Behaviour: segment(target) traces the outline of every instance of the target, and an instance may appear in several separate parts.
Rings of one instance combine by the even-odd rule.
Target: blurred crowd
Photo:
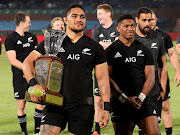
[[[67,1],[61,0],[21,0],[1,0],[0,3],[0,9],[4,9],[8,8],[13,9],[19,8],[17,9],[49,9],[53,8],[64,9],[73,3],[78,3],[84,6],[85,9],[92,9],[96,8],[97,5],[104,3],[110,4],[113,8],[113,9],[124,8],[132,9],[136,9],[139,7],[148,6],[146,7],[153,8],[172,8],[178,6],[176,5],[180,5],[180,1],[178,0],[118,0],[120,1],[114,0],[98,0],[100,1],[94,0],[65,0]]]

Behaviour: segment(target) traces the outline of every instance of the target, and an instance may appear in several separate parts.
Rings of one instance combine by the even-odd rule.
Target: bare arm
[[[6,52],[7,54],[7,56],[11,64],[12,65],[17,68],[21,70],[22,70],[23,65],[22,62],[16,59],[16,51],[14,50],[10,50]]]
[[[96,65],[95,69],[95,73],[98,83],[99,90],[101,98],[102,98],[103,102],[110,102],[110,88],[109,81],[108,66],[106,61],[105,63],[97,65]]]
[[[34,69],[34,63],[36,60],[41,54],[38,52],[34,50],[35,51],[32,51],[24,61],[23,64],[23,72],[28,83],[32,78],[36,77],[33,75]]]
[[[162,97],[163,100],[164,98],[164,96],[166,92],[167,76],[167,68],[166,59],[166,55],[162,56],[161,59],[162,67],[160,79],[161,86],[163,91],[160,93],[160,97],[158,98]]]
[[[98,82],[99,92],[104,105],[103,107],[103,111],[101,111],[100,122],[100,127],[102,128],[106,127],[108,123],[110,118],[109,115],[109,111],[105,110],[105,103],[108,103],[110,106],[109,101],[110,103],[110,89],[109,80],[108,67],[107,62],[100,64],[95,66],[95,74]]]
[[[180,44],[176,44],[176,50],[179,55],[180,55]]]
[[[177,81],[177,85],[175,86],[179,86],[180,82],[180,74],[179,61],[176,53],[173,47],[169,49],[168,50],[168,54],[173,67],[175,69],[176,73],[175,78],[174,76],[174,81],[178,80]]]

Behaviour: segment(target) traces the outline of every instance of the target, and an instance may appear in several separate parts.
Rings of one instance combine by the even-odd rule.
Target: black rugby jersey
[[[92,36],[92,37],[95,41],[99,43],[99,41],[103,41],[104,42],[109,43],[114,41],[116,37],[119,37],[119,34],[116,29],[116,25],[115,23],[111,23],[113,24],[108,28],[106,29],[104,28],[100,25],[96,26],[93,31]]]
[[[136,39],[141,42],[141,43],[149,48],[150,48],[154,58],[155,69],[157,72],[158,68],[158,62],[161,58],[163,56],[166,54],[165,49],[164,43],[162,39],[162,35],[160,33],[153,30],[151,30],[147,37],[141,37],[136,34],[135,36],[135,40]]]
[[[57,56],[63,60],[64,64],[64,68],[62,86],[60,93],[64,96],[64,105],[73,105],[88,104],[90,97],[93,101],[93,88],[92,71],[96,64],[97,65],[106,62],[106,57],[105,52],[101,45],[100,45],[90,38],[84,35],[75,43],[72,43],[70,38],[67,36],[64,40],[62,46],[61,52],[59,52]],[[36,49],[36,50],[42,54],[45,54],[44,46],[44,42],[40,43]]]
[[[136,34],[135,37],[135,38],[146,46],[151,49],[152,54],[154,59],[155,71],[155,84],[151,91],[149,95],[151,97],[157,96],[159,95],[161,90],[162,90],[160,83],[159,77],[158,74],[158,63],[162,56],[164,56],[166,53],[164,43],[162,37],[162,36],[159,32],[152,30],[151,30],[147,37],[141,37]]]
[[[20,36],[17,32],[14,32],[8,36],[5,41],[5,45],[6,51],[13,50],[17,51],[16,52],[16,59],[17,59],[22,62],[23,62],[28,55],[29,55],[32,50],[34,50],[35,46],[38,45],[37,39],[35,35],[31,33],[27,32],[23,33],[25,34],[24,36]],[[15,70],[19,70],[20,72],[20,70],[13,66],[12,67],[12,71],[14,72]]]
[[[162,31],[157,29],[156,31],[160,33],[162,35],[162,39],[163,39],[166,51],[166,53],[168,53],[168,49],[172,48],[173,46],[172,40],[169,34],[166,33]]]
[[[145,80],[146,80],[144,71],[146,65],[154,65],[154,62],[152,54],[150,50],[150,49],[143,45],[139,41],[135,40],[134,41],[129,47],[125,46],[120,40],[117,40],[108,47],[106,51],[107,53],[107,59],[108,65],[111,65],[112,67],[112,78],[117,84],[122,91],[128,96],[137,96],[142,90]]]

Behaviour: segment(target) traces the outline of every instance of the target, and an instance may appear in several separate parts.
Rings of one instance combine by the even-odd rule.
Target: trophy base
[[[53,93],[55,92],[51,93],[50,91],[47,91],[45,95],[41,97],[40,96],[40,100],[36,102],[33,102],[31,99],[30,92],[29,94],[26,90],[25,97],[25,99],[26,101],[35,103],[45,105],[50,104],[58,106],[61,106],[62,108],[63,104],[63,96],[62,95],[58,93]]]

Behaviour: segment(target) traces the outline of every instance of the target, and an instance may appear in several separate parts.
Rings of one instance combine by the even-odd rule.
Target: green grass
[[[16,108],[16,101],[13,96],[12,76],[10,63],[6,57],[2,57],[0,55],[0,108],[0,135],[20,135],[21,131],[18,122]],[[170,79],[171,93],[172,98],[171,99],[171,106],[173,117],[173,135],[180,135],[180,104],[179,106],[180,100],[180,88],[178,87],[177,89],[176,85],[177,84],[173,82],[175,74],[175,72],[172,66],[168,60],[168,71]],[[32,135],[34,127],[34,121],[33,116],[35,104],[31,103],[27,103],[27,108],[26,106],[27,113],[27,117],[28,121],[27,124],[27,129],[29,133],[29,135]],[[102,135],[114,135],[112,124],[110,121],[109,124],[107,128],[100,130],[102,131]],[[162,135],[166,135],[165,133],[163,121],[160,125],[160,128]],[[2,56],[6,56],[6,54],[3,45],[2,52]],[[61,133],[63,135],[69,135],[68,131],[66,130]],[[134,133],[134,135],[138,135],[137,132],[137,128],[136,126]]]

